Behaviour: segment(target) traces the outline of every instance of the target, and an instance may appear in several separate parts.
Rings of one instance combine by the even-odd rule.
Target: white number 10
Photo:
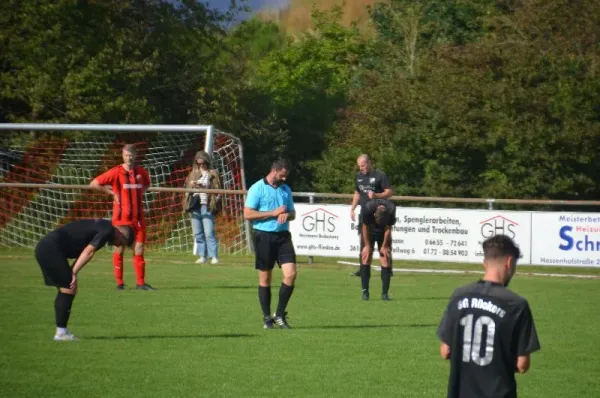
[[[469,314],[460,320],[460,324],[464,326],[463,343],[463,354],[462,358],[463,362],[468,362],[472,361],[479,366],[486,366],[492,362],[494,353],[494,346],[495,324],[494,320],[487,316],[479,317],[473,326],[473,314]],[[484,325],[487,325],[487,335],[485,343],[485,355],[481,357],[482,334]]]

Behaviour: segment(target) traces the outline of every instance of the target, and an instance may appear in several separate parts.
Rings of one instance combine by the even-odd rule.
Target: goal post
[[[236,136],[217,130],[213,125],[122,125],[100,124],[0,124],[0,135],[4,135],[0,149],[0,182],[5,184],[0,190],[0,247],[34,247],[39,239],[57,226],[73,220],[85,218],[110,218],[112,208],[110,196],[86,189],[92,179],[103,172],[122,163],[121,149],[124,144],[135,144],[138,151],[138,163],[149,171],[151,178],[151,188],[146,193],[143,201],[148,232],[147,244],[150,249],[173,251],[192,251],[194,242],[189,213],[183,211],[184,181],[191,169],[195,153],[201,149],[212,155],[212,166],[218,170],[223,186],[223,212],[217,216],[215,224],[221,253],[245,253],[251,250],[248,223],[243,220],[243,206],[246,187],[242,143]],[[20,185],[8,187],[12,184],[41,184],[37,187]]]

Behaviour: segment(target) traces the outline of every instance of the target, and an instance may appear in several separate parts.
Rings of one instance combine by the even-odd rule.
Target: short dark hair
[[[519,259],[520,255],[520,250],[512,239],[505,235],[499,234],[485,240],[482,245],[485,259],[496,259],[511,256],[515,261]]]
[[[383,226],[387,221],[386,213],[386,209],[384,205],[380,205],[376,207],[374,214],[375,223],[379,226]]]
[[[274,161],[271,166],[271,170],[275,170],[278,171],[283,169],[290,170],[289,167],[289,162],[285,159],[281,159],[281,158]]]

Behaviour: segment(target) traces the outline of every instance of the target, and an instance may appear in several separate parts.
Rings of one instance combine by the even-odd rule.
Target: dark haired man
[[[382,199],[375,199],[367,202],[361,210],[362,223],[361,230],[361,263],[360,270],[361,274],[362,296],[362,300],[369,300],[369,284],[371,269],[371,265],[374,248],[374,244],[377,243],[380,257],[382,288],[382,300],[386,301],[390,299],[388,294],[392,272],[392,227],[396,222],[396,207],[394,203],[388,200]]]
[[[56,333],[53,340],[60,341],[76,340],[75,336],[68,332],[67,325],[73,301],[77,292],[77,276],[80,271],[93,257],[96,252],[107,244],[123,246],[132,246],[134,235],[132,228],[128,226],[113,226],[109,220],[97,219],[99,220],[81,220],[69,223],[51,232],[39,241],[35,249],[35,257],[41,269],[46,286],[57,286],[58,293],[55,299]],[[71,268],[68,259],[77,259]]]
[[[518,396],[514,372],[526,373],[530,366],[530,354],[540,349],[532,314],[527,300],[509,290],[507,286],[515,273],[520,250],[510,238],[504,235],[496,235],[483,242],[485,276],[481,280],[455,289],[436,333],[441,341],[440,352],[442,358],[450,360],[450,373],[447,396],[452,398],[465,397],[498,397],[509,398]]]
[[[272,164],[270,171],[267,176],[253,184],[248,191],[244,209],[244,219],[252,221],[254,232],[255,266],[258,271],[259,277],[259,286],[258,290],[259,300],[263,314],[264,329],[274,329],[274,324],[283,329],[290,329],[286,316],[286,308],[293,292],[296,275],[296,256],[289,229],[289,222],[295,219],[295,212],[291,189],[285,184],[289,171],[289,166],[285,160],[278,160]],[[282,269],[283,278],[279,293],[279,300],[276,312],[271,315],[271,287],[272,271],[276,261]]]

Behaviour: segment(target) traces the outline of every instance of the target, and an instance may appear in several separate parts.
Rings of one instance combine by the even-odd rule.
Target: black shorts
[[[369,234],[369,239],[371,242],[372,246],[372,250],[374,250],[375,246],[375,242],[377,245],[378,250],[380,250],[383,243],[384,238],[384,234],[382,231],[381,233],[377,232],[372,232],[370,233]],[[363,240],[361,234],[360,241],[360,250],[362,253],[362,250],[364,246]]]
[[[279,266],[288,263],[296,263],[296,256],[290,233],[289,231],[279,232],[265,232],[254,229],[254,238],[256,259],[255,268],[259,270],[273,270],[276,261]]]
[[[377,244],[377,249],[380,250],[383,244],[384,238],[384,232],[372,232],[369,234],[369,238],[372,244],[371,251],[372,252],[373,252],[375,248],[375,244]],[[361,257],[362,250],[364,246],[363,242],[362,237],[362,235],[360,241],[359,262],[362,262],[362,255]],[[390,250],[390,268],[392,265],[392,253]]]
[[[45,284],[48,286],[54,286],[58,287],[69,288],[72,278],[72,271],[66,256],[62,252],[56,239],[50,236],[48,236],[40,240],[35,249],[35,255],[42,272]]]

